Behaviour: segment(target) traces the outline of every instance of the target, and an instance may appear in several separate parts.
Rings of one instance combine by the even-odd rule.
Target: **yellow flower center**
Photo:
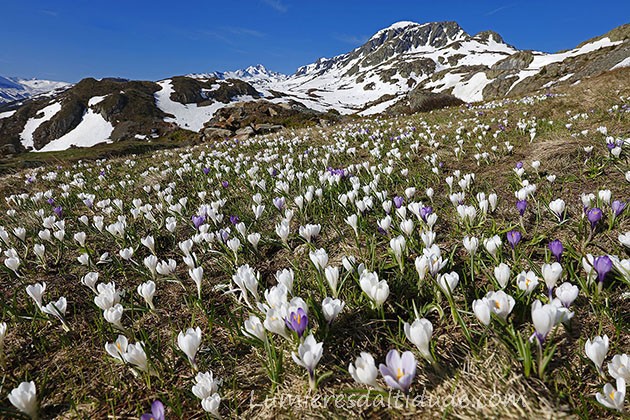
[[[494,301],[495,308],[497,309],[501,309],[501,305],[499,301]]]
[[[614,402],[614,396],[616,391],[614,390],[612,391],[611,391],[609,395],[608,395],[611,401],[612,399]]]
[[[400,368],[398,368],[397,371],[397,380],[401,380],[399,379],[404,376],[404,373],[402,369]]]

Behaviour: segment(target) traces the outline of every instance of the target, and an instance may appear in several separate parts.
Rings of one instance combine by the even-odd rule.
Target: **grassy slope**
[[[563,262],[573,284],[585,279],[580,260],[583,253],[628,255],[616,239],[618,233],[630,230],[628,210],[611,231],[604,229],[584,248],[579,194],[609,188],[614,198],[628,201],[630,189],[623,172],[629,169],[627,147],[621,160],[608,160],[603,136],[594,130],[604,124],[611,136],[629,136],[629,114],[608,110],[629,96],[628,71],[620,71],[581,83],[562,96],[530,104],[513,102],[497,107],[448,109],[404,118],[366,120],[354,127],[298,130],[292,155],[299,170],[316,170],[300,187],[293,181],[287,203],[309,185],[320,186],[316,173],[326,168],[318,159],[331,152],[328,165],[336,168],[366,161],[395,168],[390,176],[382,174],[378,190],[388,190],[390,198],[412,185],[418,188],[416,199],[428,203],[424,188],[434,187],[433,207],[439,216],[436,241],[451,261],[444,271],[458,271],[461,281],[453,295],[462,317],[471,332],[473,345],[465,340],[462,327],[453,321],[447,300],[428,283],[417,289],[413,260],[421,250],[418,228],[408,243],[410,250],[402,275],[388,252],[389,237],[376,233],[376,222],[386,216],[375,198],[375,210],[362,217],[358,241],[343,219],[355,209],[339,205],[337,195],[350,189],[349,182],[324,188],[324,196],[294,215],[289,250],[281,245],[273,230],[281,218],[271,203],[274,180],[268,173],[264,150],[278,154],[273,166],[282,169],[290,146],[275,137],[244,144],[203,145],[191,150],[168,150],[136,156],[133,169],[124,164],[127,156],[103,162],[63,163],[64,155],[59,155],[59,179],[45,182],[41,176],[55,167],[43,167],[35,184],[24,184],[25,172],[0,179],[0,190],[4,195],[50,190],[64,209],[67,235],[63,246],[47,244],[46,267],[38,267],[31,250],[25,258],[19,279],[7,271],[0,272],[1,318],[9,324],[6,374],[0,388],[0,408],[10,407],[5,395],[22,380],[35,380],[45,417],[92,418],[136,416],[147,411],[153,398],[166,402],[169,417],[203,418],[199,401],[190,393],[194,373],[175,343],[178,331],[199,325],[204,333],[198,361],[201,370],[211,369],[222,380],[222,415],[251,417],[442,416],[469,418],[492,415],[504,418],[580,416],[604,417],[610,413],[596,403],[593,394],[604,384],[583,352],[585,339],[605,333],[611,338],[611,355],[630,351],[628,300],[621,296],[629,286],[618,279],[609,282],[601,297],[581,289],[571,328],[559,327],[553,339],[559,346],[544,378],[524,378],[522,366],[500,341],[496,323],[490,332],[481,327],[470,311],[471,301],[492,288],[492,259],[481,250],[474,283],[468,278],[469,260],[460,243],[465,230],[457,223],[444,178],[456,170],[476,173],[475,183],[465,202],[473,205],[476,192],[496,192],[500,197],[497,211],[467,233],[481,238],[519,227],[514,195],[517,180],[512,170],[516,161],[524,161],[529,179],[538,185],[535,202],[531,202],[523,222],[525,231],[516,262],[506,246],[500,258],[514,266],[508,293],[517,296],[513,273],[541,266],[549,239],[560,238],[567,249]],[[413,319],[413,303],[421,312],[433,304],[442,309],[424,314],[433,323],[435,352],[444,371],[438,372],[420,360],[411,396],[422,396],[424,405],[414,408],[340,408],[329,402],[325,411],[315,406],[264,399],[273,387],[263,367],[265,354],[241,336],[240,328],[249,311],[211,286],[229,282],[235,267],[230,252],[212,253],[202,246],[194,247],[206,272],[200,302],[176,244],[195,233],[188,220],[201,202],[195,191],[208,191],[207,203],[216,188],[227,201],[221,213],[235,215],[263,237],[258,254],[246,246],[237,264],[249,263],[261,273],[259,292],[273,284],[276,270],[292,266],[296,273],[295,290],[314,309],[325,295],[308,257],[309,246],[296,235],[299,224],[321,223],[322,235],[314,244],[327,250],[331,265],[341,265],[341,256],[354,255],[390,283],[383,319],[372,310],[354,275],[347,276],[340,295],[347,305],[329,332],[311,311],[311,325],[319,342],[324,340],[324,355],[317,372],[333,372],[321,386],[320,395],[363,396],[346,371],[360,351],[370,351],[380,363],[389,349],[415,350],[402,334],[402,323]],[[78,281],[88,270],[75,261],[80,252],[71,235],[80,230],[87,232],[89,248],[99,255],[107,250],[115,262],[97,267],[103,281],[112,281],[125,290],[123,324],[131,342],[143,340],[157,372],[149,381],[134,376],[105,353],[103,345],[118,336],[92,302],[93,294]],[[63,171],[83,172],[87,190],[96,192],[98,199],[121,197],[127,214],[129,238],[116,240],[76,221],[81,214],[94,215],[73,196],[61,198],[58,187],[71,181]],[[134,196],[156,205],[159,201],[154,191],[148,194],[141,187],[158,183],[163,187],[174,181],[173,197],[190,197],[175,236],[143,219],[133,220],[129,212]],[[150,253],[138,241],[149,233],[156,238],[158,257],[177,259],[177,283],[157,279],[156,312],[147,311],[134,288],[148,277],[140,261]],[[267,193],[252,187],[243,170],[204,177],[201,167],[214,165],[214,157],[199,165],[193,159],[216,148],[233,156],[242,153],[261,165],[260,176],[267,180]],[[40,280],[48,283],[46,302],[64,295],[69,303],[66,319],[72,330],[65,334],[57,321],[40,316],[23,288]],[[307,375],[289,357],[295,346],[276,336],[273,341],[284,355],[284,370],[275,395],[308,396]],[[7,202],[0,203],[1,224],[9,230],[17,226],[26,226],[28,247],[35,243],[42,223],[32,213],[40,207],[51,213],[49,205],[27,203],[12,217],[6,216]],[[525,336],[532,334],[529,306],[519,301],[510,319]],[[544,204],[559,196],[567,202],[569,221],[558,226]],[[364,127],[385,140],[382,158],[370,156],[368,135],[349,135]],[[266,208],[264,216],[256,222],[250,209],[254,192],[262,192]],[[117,250],[133,245],[140,267],[118,262]],[[457,161],[452,153],[460,122],[464,127],[464,157]],[[534,140],[515,127],[519,119],[534,121],[538,131]],[[338,140],[358,148],[356,157],[329,148]],[[516,404],[487,404],[493,393],[515,396]],[[477,143],[494,158],[478,166],[474,158]],[[423,157],[435,153],[443,166],[437,176]],[[452,404],[460,396],[484,402],[481,406]],[[179,176],[167,168],[191,164],[192,170]],[[429,147],[425,126],[429,127],[440,147]],[[401,159],[385,155],[391,146],[400,148]],[[541,160],[540,175],[530,168],[531,160]],[[499,124],[507,118],[507,130],[493,137]],[[504,151],[505,140],[516,146],[510,155]],[[121,179],[135,179],[135,185],[120,187]],[[596,146],[588,161],[583,146]],[[15,247],[23,257],[24,246],[13,237]],[[552,185],[544,179],[550,173],[558,176]],[[373,178],[360,172],[362,186]],[[296,157],[310,149],[302,164]],[[417,154],[409,146],[417,141],[420,145]],[[392,140],[401,133],[412,133],[406,138]],[[102,179],[96,177],[101,168],[108,174]],[[229,188],[220,187],[220,179],[230,182]],[[114,223],[118,209],[105,222]],[[488,125],[487,134],[475,126]],[[544,296],[541,285],[535,296]],[[406,179],[399,172],[408,167]],[[367,140],[368,150],[358,147]]]

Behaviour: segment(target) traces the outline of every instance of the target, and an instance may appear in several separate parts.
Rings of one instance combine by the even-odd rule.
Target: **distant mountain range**
[[[24,79],[0,76],[0,104],[21,100],[36,96],[53,92],[57,93],[71,86],[69,83],[34,79]]]
[[[314,122],[340,114],[356,114],[364,116],[382,113],[414,112],[435,107],[546,91],[560,85],[579,83],[582,79],[616,68],[630,66],[630,24],[619,27],[603,35],[586,41],[573,49],[552,54],[520,50],[504,41],[500,35],[489,30],[470,36],[455,22],[414,23],[405,21],[396,23],[377,32],[364,44],[347,53],[330,58],[323,58],[299,68],[292,76],[269,71],[262,64],[231,72],[195,73],[154,82],[113,79],[86,79],[75,85],[57,82],[0,78],[0,107],[0,147],[4,147],[4,153],[17,153],[29,150],[58,150],[73,146],[89,146],[100,142],[158,136],[178,128],[198,132],[206,138],[241,136],[272,130],[292,119]]]

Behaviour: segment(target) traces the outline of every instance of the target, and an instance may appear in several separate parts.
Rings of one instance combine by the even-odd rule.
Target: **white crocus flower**
[[[335,266],[327,266],[324,271],[325,277],[334,297],[338,296],[338,290],[337,290],[339,278],[339,268]]]
[[[369,353],[365,352],[361,352],[359,357],[356,358],[354,365],[350,362],[348,370],[353,379],[358,383],[368,385],[380,390],[380,386],[376,382],[378,375],[378,371],[373,356]]]
[[[474,313],[477,318],[483,325],[487,326],[490,324],[491,318],[490,303],[485,297],[481,299],[477,299],[472,302],[472,308]]]
[[[267,342],[267,336],[263,325],[259,318],[255,315],[251,315],[248,319],[244,321],[244,327],[242,331],[244,335],[259,339],[264,342]]]
[[[406,242],[405,238],[401,235],[398,236],[390,240],[390,247],[398,264],[402,266],[403,262],[403,258],[406,248]]]
[[[506,320],[509,315],[512,311],[515,305],[515,301],[513,297],[507,294],[504,291],[500,290],[496,292],[488,292],[485,297],[488,301],[491,312],[495,314],[502,319]]]
[[[431,363],[435,362],[430,351],[430,343],[433,331],[433,327],[430,321],[425,318],[415,319],[412,324],[406,323],[404,325],[404,329],[405,335],[409,341],[415,345],[419,351],[422,357]]]
[[[630,356],[627,354],[616,354],[608,364],[608,369],[609,373],[614,379],[623,378],[628,382],[630,381]]]
[[[532,321],[535,328],[535,333],[530,340],[535,337],[539,339],[539,343],[543,342],[549,333],[559,321],[559,316],[558,309],[556,306],[549,304],[544,305],[538,300],[533,302],[531,310]]]
[[[138,343],[128,345],[127,350],[123,356],[126,362],[134,366],[138,369],[144,372],[148,372],[149,370],[148,359],[145,351],[144,350],[144,342],[136,342]]]
[[[321,248],[314,251],[309,252],[310,259],[318,271],[323,271],[328,264],[328,255],[324,249]]]
[[[294,271],[290,268],[288,269],[284,269],[276,272],[275,276],[278,284],[282,284],[287,288],[288,293],[292,293],[294,280]]]
[[[517,278],[517,285],[519,289],[524,291],[529,294],[537,287],[539,283],[538,278],[534,272],[530,270],[526,272],[522,271]]]
[[[609,408],[622,412],[624,408],[626,391],[626,382],[622,377],[616,379],[616,389],[609,383],[605,384],[603,388],[603,393],[596,393],[596,398],[599,403]]]
[[[479,240],[475,237],[471,237],[467,236],[463,238],[463,245],[467,252],[472,256],[476,253],[479,244]]]
[[[198,298],[201,299],[201,286],[204,272],[203,267],[198,267],[190,269],[189,270],[189,275],[196,285],[197,286]]]
[[[323,342],[318,343],[312,334],[309,334],[304,340],[304,342],[299,345],[297,354],[292,351],[292,358],[295,363],[307,369],[310,381],[309,382],[312,389],[315,389],[315,369],[321,358],[323,353]]]
[[[137,286],[137,293],[144,299],[147,304],[151,309],[155,309],[153,302],[153,298],[155,294],[156,290],[156,283],[150,280]]]
[[[112,357],[124,363],[125,362],[124,355],[126,354],[128,346],[128,341],[126,337],[122,335],[119,335],[114,343],[106,343],[105,348],[107,353]]]
[[[203,399],[201,403],[203,409],[214,417],[218,419],[222,418],[219,412],[219,410],[221,399],[220,395],[218,393],[214,393],[214,394],[210,396]]]
[[[493,237],[485,239],[483,242],[486,249],[493,257],[493,258],[497,258],[497,254],[500,248],[502,243],[500,237],[497,235],[493,236]]]
[[[153,237],[154,236],[148,235],[147,237],[141,238],[141,244],[150,250],[152,254],[155,254],[155,241]]]
[[[22,412],[26,414],[33,419],[38,419],[38,405],[36,393],[36,387],[34,381],[23,382],[9,393],[8,398],[12,405]]]
[[[322,311],[326,320],[330,324],[332,324],[346,304],[339,299],[334,299],[330,297],[326,297],[322,302]]]
[[[265,320],[263,324],[266,329],[272,333],[280,335],[286,339],[289,339],[289,337],[284,319],[279,310],[271,308],[267,310]]]
[[[182,330],[178,335],[177,342],[179,347],[187,356],[191,364],[196,368],[195,357],[200,345],[202,337],[202,333],[200,327],[196,327],[195,329],[191,328],[188,328],[185,333]]]
[[[550,264],[542,264],[542,275],[546,285],[550,292],[552,290],[563,275],[563,267],[557,262]]]
[[[597,336],[592,340],[589,338],[585,344],[585,352],[587,356],[595,365],[597,369],[601,374],[603,362],[608,352],[609,346],[609,339],[607,335],[602,336]]]
[[[192,388],[193,394],[198,398],[202,400],[208,398],[217,393],[221,384],[221,380],[215,379],[212,371],[208,371],[210,372],[198,373],[195,378],[195,383]]]
[[[37,283],[36,284],[27,286],[26,290],[27,294],[31,297],[36,304],[38,308],[42,309],[42,299],[46,289],[46,282]]]
[[[98,282],[99,277],[99,273],[97,272],[88,272],[86,275],[81,278],[81,283],[88,287],[96,294],[98,294],[96,287],[96,283]]]
[[[558,221],[562,221],[564,217],[564,214],[566,206],[564,200],[560,199],[557,199],[550,202],[549,205],[550,210],[552,211],[558,220]]]
[[[497,281],[502,288],[505,288],[510,278],[511,273],[510,268],[507,264],[501,263],[500,265],[494,268],[494,275]]]
[[[103,315],[106,321],[112,324],[121,330],[125,330],[121,322],[124,309],[122,305],[118,303],[108,308],[103,311]]]
[[[359,281],[361,288],[377,307],[380,307],[386,300],[389,294],[389,286],[385,279],[379,281],[377,273],[365,270],[361,273]]]
[[[459,275],[455,272],[450,272],[452,273],[447,273],[439,275],[437,279],[438,285],[442,291],[446,294],[450,295],[453,290],[455,289],[459,282]]]
[[[579,288],[576,286],[568,282],[565,282],[556,288],[555,287],[555,292],[556,296],[565,308],[569,307],[577,297],[579,293]]]

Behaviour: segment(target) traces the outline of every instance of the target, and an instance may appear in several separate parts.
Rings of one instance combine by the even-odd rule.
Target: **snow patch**
[[[23,130],[20,135],[22,145],[26,148],[32,148],[34,145],[33,138],[33,134],[40,125],[45,122],[51,119],[60,111],[62,107],[58,101],[38,111],[37,115],[43,113],[44,115],[38,119],[37,117],[31,118],[27,121]]]
[[[105,96],[96,96],[89,99],[88,104],[89,107],[93,106],[101,102],[105,99],[107,95],[103,95]]]
[[[630,57],[628,57],[626,58],[614,66],[613,65],[612,69],[616,69],[626,67],[630,67]]]
[[[401,98],[395,98],[388,100],[372,106],[358,113],[358,115],[362,116],[366,116],[378,114],[383,112],[391,106],[398,102]]]
[[[90,147],[103,142],[112,142],[108,140],[114,128],[110,122],[106,121],[100,113],[96,113],[93,109],[88,109],[78,126],[60,138],[52,141],[36,152],[44,152],[65,150],[72,146],[81,147]]]
[[[2,119],[10,117],[14,114],[15,114],[16,110],[11,110],[13,111],[8,111],[0,113],[0,119]]]
[[[477,102],[483,100],[483,94],[482,94],[484,87],[492,81],[490,78],[489,80],[484,72],[476,73],[476,74],[468,80],[457,84],[453,89],[453,95],[467,102]]]

